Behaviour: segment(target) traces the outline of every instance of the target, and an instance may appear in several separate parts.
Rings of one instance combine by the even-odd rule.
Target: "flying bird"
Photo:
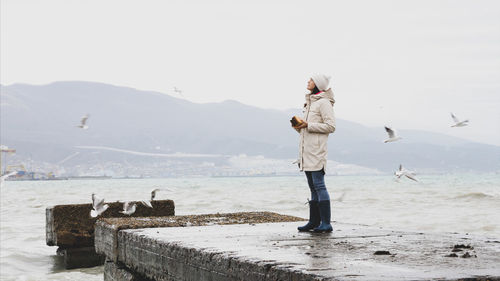
[[[397,141],[398,140],[403,139],[397,135],[393,129],[386,126],[385,125],[385,129],[388,134],[389,138],[385,140],[384,139],[384,143]]]
[[[156,195],[157,192],[163,189],[156,188],[151,191],[151,195],[150,200],[142,200],[141,203],[146,206],[152,208],[153,208],[152,204],[151,202],[155,199]]]
[[[7,178],[13,175],[17,174],[17,171],[13,171],[11,172],[10,172],[1,176],[0,177],[0,186],[3,186],[4,183]]]
[[[136,204],[130,204],[130,202],[126,201],[128,202],[124,202],[123,209],[124,210],[119,212],[122,213],[126,215],[130,215],[134,213],[136,210]]]
[[[182,96],[183,96],[183,91],[179,89],[176,87],[174,87],[173,90],[174,92]]]
[[[86,126],[87,119],[89,118],[89,115],[87,114],[84,116],[83,116],[80,122],[80,125],[75,126],[81,128],[85,130],[89,128],[87,124]]]
[[[109,208],[109,205],[108,204],[104,204],[104,198],[102,198],[102,199],[98,197],[93,193],[92,194],[92,204],[93,208],[90,213],[91,217],[95,218],[96,217],[100,215]]]
[[[452,118],[455,123],[454,125],[451,125],[451,127],[463,127],[468,125],[469,120],[460,121],[452,112],[451,115]]]
[[[404,169],[402,165],[400,163],[399,169],[394,173],[397,178],[398,179],[399,179],[403,176],[405,176],[410,179],[417,182],[419,181],[415,178],[416,174],[414,172]]]

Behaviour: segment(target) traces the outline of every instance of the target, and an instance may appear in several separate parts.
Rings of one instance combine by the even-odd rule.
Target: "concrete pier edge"
[[[497,240],[469,235],[448,233],[444,234],[430,234],[387,230],[365,226],[335,223],[335,233],[317,235],[306,233],[297,233],[295,227],[301,223],[291,222],[183,227],[168,227],[119,230],[114,226],[102,222],[97,228],[107,228],[109,232],[101,232],[108,240],[102,237],[96,243],[99,252],[106,254],[110,262],[124,270],[135,279],[118,279],[109,272],[104,273],[113,281],[160,280],[219,280],[223,281],[244,280],[380,280],[500,280],[500,244]],[[458,258],[447,257],[458,244],[471,247],[460,250]],[[470,258],[462,257],[465,253],[470,254]],[[108,245],[117,246],[112,250]],[[114,237],[108,236],[115,231]]]

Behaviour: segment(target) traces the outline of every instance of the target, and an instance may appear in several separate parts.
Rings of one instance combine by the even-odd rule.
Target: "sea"
[[[176,215],[252,211],[269,211],[303,217],[308,217],[307,199],[311,198],[305,177],[301,176],[271,177],[210,177],[143,179],[70,180],[50,181],[6,181],[0,191],[1,203],[0,226],[0,280],[103,280],[103,267],[68,270],[62,268],[56,254],[56,247],[47,247],[45,237],[45,209],[54,204],[91,203],[91,194],[95,193],[109,201],[139,200],[149,198],[152,188],[165,188],[157,194],[157,199],[171,199],[175,201]],[[326,176],[326,183],[332,199],[332,219],[337,222],[361,224],[391,229],[437,233],[452,232],[476,234],[500,240],[500,173],[485,174],[418,175],[419,182],[403,179],[398,182],[391,176]]]

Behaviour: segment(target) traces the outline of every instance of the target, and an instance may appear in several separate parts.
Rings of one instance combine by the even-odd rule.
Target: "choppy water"
[[[124,200],[135,200],[146,198],[153,187],[167,187],[175,190],[171,193],[158,193],[158,199],[174,199],[177,215],[243,211],[271,211],[305,217],[309,216],[305,203],[309,195],[305,177],[266,177],[262,178],[214,178],[158,179],[97,180],[6,182],[1,189],[0,240],[0,280],[103,280],[103,267],[85,269],[65,270],[57,266],[55,255],[56,247],[48,247],[45,243],[45,208],[52,205],[74,203],[90,203],[90,193],[95,192],[109,201]],[[421,183],[407,181],[395,182],[391,176],[326,176],[327,186],[334,200],[342,197],[342,201],[333,202],[332,216],[335,221],[373,225],[402,230],[413,230],[431,232],[455,232],[479,234],[498,239],[500,235],[500,174],[443,175],[420,176]]]

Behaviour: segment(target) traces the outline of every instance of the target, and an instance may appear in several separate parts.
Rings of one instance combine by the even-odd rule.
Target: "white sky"
[[[154,90],[174,95],[173,86],[183,89],[186,99],[196,102],[217,102],[230,99],[264,108],[286,109],[302,106],[306,83],[312,73],[322,72],[333,76],[333,88],[336,95],[336,113],[338,117],[371,126],[391,125],[398,129],[420,129],[441,132],[481,142],[500,145],[500,1],[369,1],[274,1],[264,0],[242,1],[219,0],[201,1],[178,1],[32,0],[1,0],[0,82],[4,85],[15,83],[46,84],[54,81],[69,80],[96,81],[145,90]],[[451,129],[450,111],[459,117],[471,119],[469,127]]]

